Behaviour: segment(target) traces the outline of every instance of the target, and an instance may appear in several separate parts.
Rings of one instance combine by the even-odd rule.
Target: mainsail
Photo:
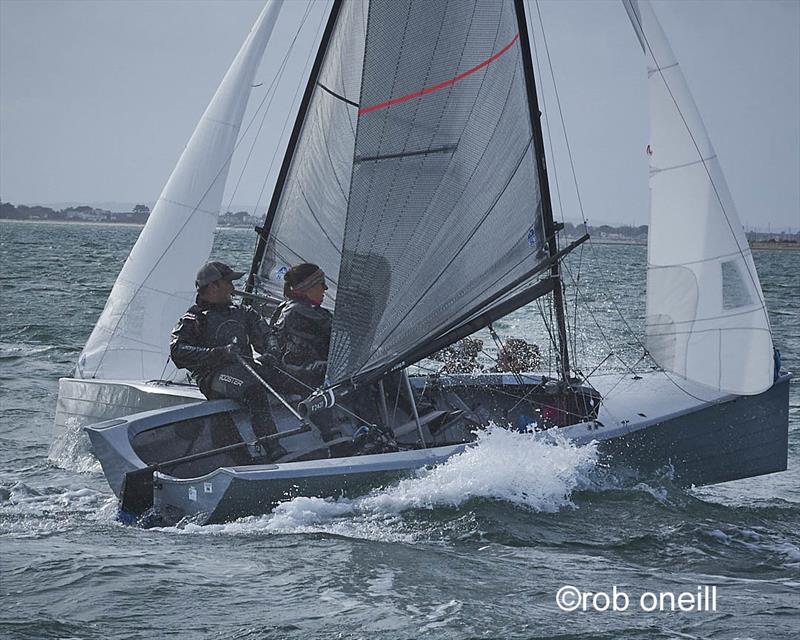
[[[651,211],[649,234],[646,310],[646,346],[657,363],[667,370],[720,391],[742,394],[757,394],[769,388],[773,381],[773,349],[766,307],[752,256],[715,152],[676,59],[650,5],[645,1],[623,0],[647,58],[651,117],[650,165]]]
[[[347,1],[334,4],[330,37],[284,184],[278,188],[263,232],[269,236],[257,273],[257,287],[275,293],[284,269],[300,259],[319,263],[336,281],[334,323],[328,371],[330,384],[399,366],[422,345],[446,336],[487,308],[505,304],[531,283],[520,276],[548,263],[540,183],[524,69],[518,17],[513,2],[374,0],[368,3]]]
[[[250,93],[250,87],[277,18],[283,0],[273,0],[265,6],[197,126],[115,283],[104,309],[79,359],[75,375],[82,378],[155,379],[171,379],[178,373],[168,357],[170,329],[194,299],[194,279],[197,271],[210,254],[230,161]]]

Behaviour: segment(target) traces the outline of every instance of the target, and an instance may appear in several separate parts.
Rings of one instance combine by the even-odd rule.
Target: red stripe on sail
[[[361,115],[390,106],[391,105],[408,101],[415,98],[428,94],[452,85],[466,77],[487,66],[504,54],[514,45],[519,38],[519,31],[508,44],[495,54],[479,64],[468,70],[450,79],[437,84],[403,96],[391,99],[381,103],[365,107],[359,109],[358,114]]]

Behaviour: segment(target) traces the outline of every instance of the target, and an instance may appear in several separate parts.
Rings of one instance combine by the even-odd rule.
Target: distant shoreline
[[[79,225],[88,226],[125,227],[135,227],[142,228],[144,224],[125,222],[93,221],[75,220],[31,220],[0,218],[0,222],[5,222],[27,224]],[[800,243],[796,242],[766,241],[750,241],[750,248],[754,250],[787,251],[800,250]],[[595,244],[604,245],[646,246],[648,241],[637,239],[602,238],[593,237],[589,241]],[[224,230],[229,229],[252,230],[251,225],[220,225],[215,228]]]
[[[5,222],[27,224],[35,224],[68,225],[91,226],[118,227],[133,227],[142,228],[146,225],[140,223],[122,222],[100,221],[72,220],[32,220],[0,218],[0,222]],[[252,229],[252,226],[248,225],[237,226],[233,225],[218,225],[216,229],[241,229],[245,230]]]
[[[763,241],[758,240],[749,242],[750,248],[756,250],[770,250],[787,251],[800,250],[800,242]],[[631,239],[601,238],[591,237],[589,242],[594,244],[607,245],[647,246],[647,240]],[[576,238],[567,238],[568,242]]]

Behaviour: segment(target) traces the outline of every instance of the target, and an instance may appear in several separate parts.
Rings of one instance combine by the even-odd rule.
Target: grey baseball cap
[[[195,284],[198,289],[221,279],[232,281],[240,278],[246,273],[235,271],[224,263],[216,261],[205,264],[198,272]]]

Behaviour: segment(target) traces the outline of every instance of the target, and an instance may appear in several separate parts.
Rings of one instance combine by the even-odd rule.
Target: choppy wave
[[[441,508],[458,508],[470,501],[478,499],[499,501],[536,512],[553,512],[574,506],[570,494],[584,483],[597,465],[598,454],[595,444],[578,446],[558,435],[545,439],[493,426],[480,433],[476,444],[442,464],[419,471],[416,475],[357,498],[326,499],[313,497],[298,497],[280,504],[268,515],[241,519],[231,523],[201,527],[188,523],[171,530],[187,533],[228,534],[275,533],[323,533],[369,539],[413,541],[429,534],[405,523],[402,514],[407,511]]]
[[[20,343],[0,343],[0,360],[7,359],[14,359],[40,355],[46,353],[56,350],[56,347],[52,345],[35,345]]]
[[[800,568],[800,547],[773,532],[759,531],[754,528],[735,525],[721,525],[723,526],[711,529],[702,529],[700,533],[710,541],[728,548],[743,549],[759,556],[769,556],[778,557],[779,563],[788,568]]]

